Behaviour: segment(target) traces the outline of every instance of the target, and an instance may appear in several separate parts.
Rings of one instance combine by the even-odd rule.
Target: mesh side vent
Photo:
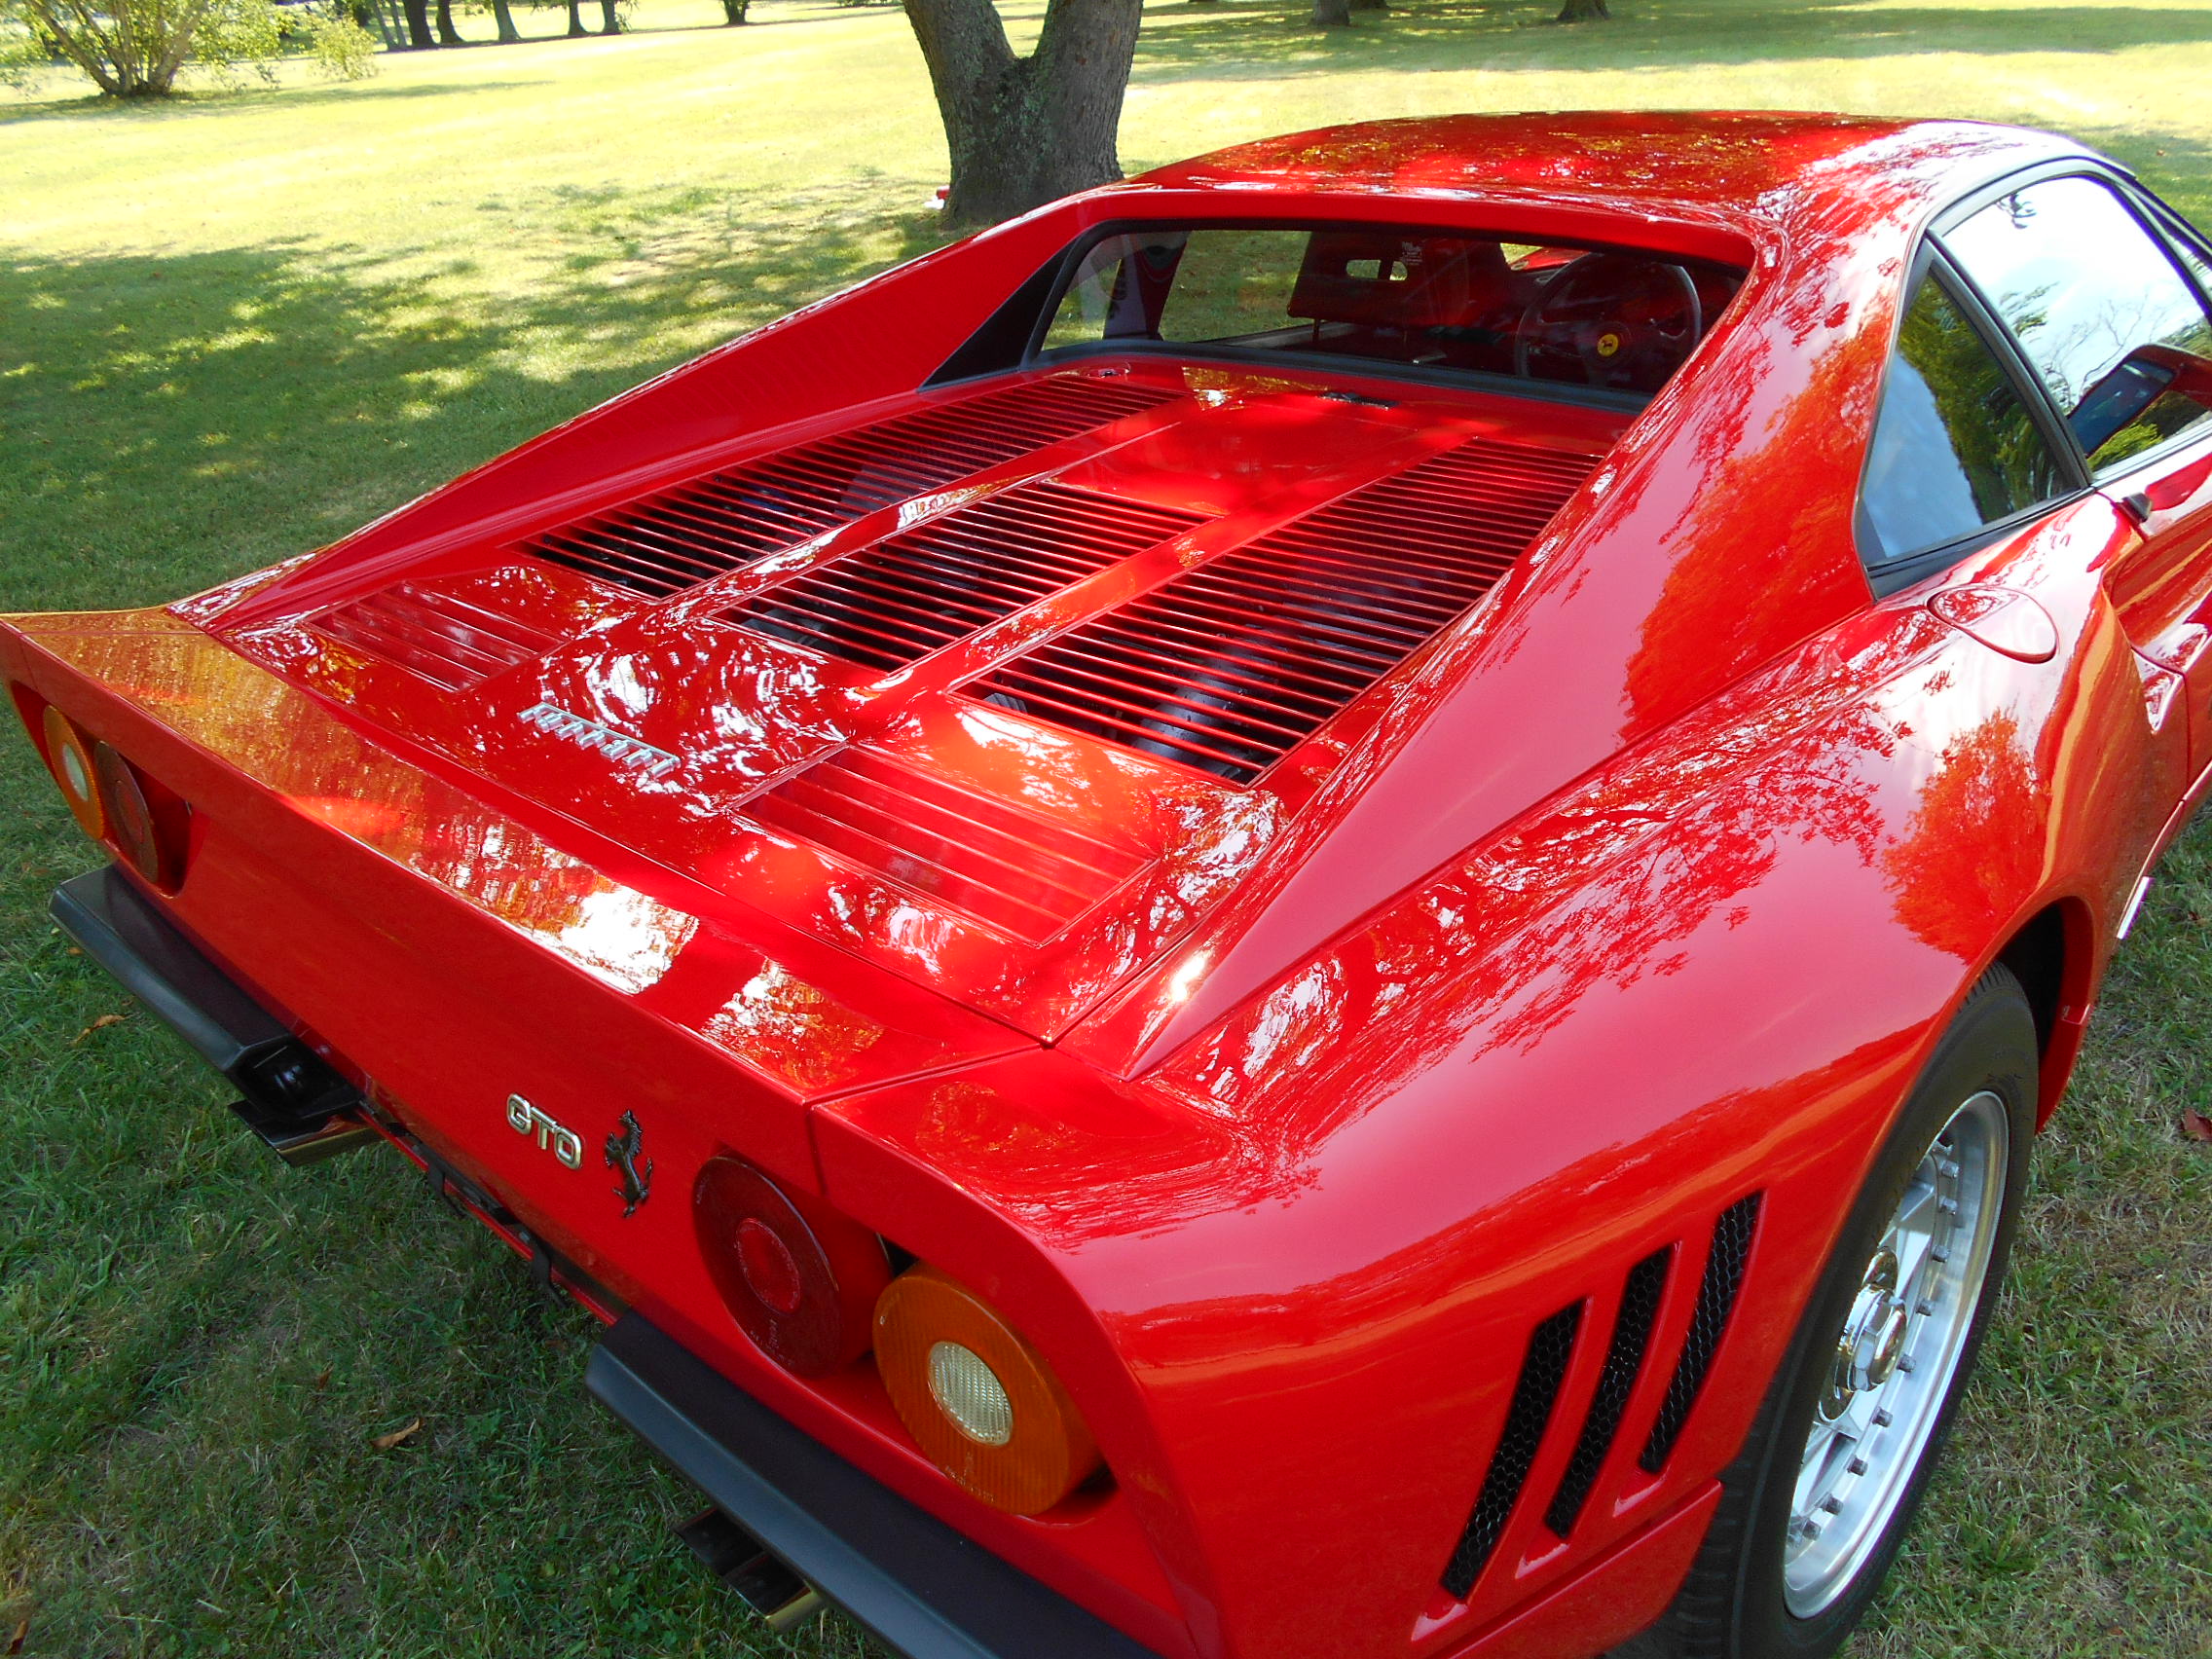
[[[657,598],[678,592],[891,505],[1169,400],[1174,391],[1063,376],[940,406],[815,442],[671,488],[621,508],[541,534],[523,545],[535,557]]]
[[[315,629],[407,669],[446,690],[463,690],[547,651],[559,643],[552,635],[447,595],[403,581],[385,590],[332,608],[312,619]]]
[[[778,584],[721,614],[721,620],[864,665],[888,670],[912,662],[1131,555],[1203,522],[1198,516],[1049,482],[1013,488]]]
[[[1545,1319],[1532,1331],[1498,1444],[1464,1530],[1442,1576],[1442,1586],[1456,1599],[1467,1598],[1504,1531],[1545,1435],[1574,1349],[1584,1305],[1578,1302]]]
[[[1246,784],[1474,604],[1506,572],[1587,475],[1596,459],[1478,439],[1362,489],[1238,550],[1197,567],[1132,603],[1007,663],[971,687],[971,694],[1027,715]]]
[[[1613,1442],[1624,1411],[1641,1371],[1673,1260],[1673,1245],[1643,1258],[1630,1270],[1594,1399],[1567,1466],[1544,1518],[1546,1526],[1562,1539],[1570,1534]]]
[[[1663,1468],[1691,1413],[1720,1345],[1739,1288],[1754,1233],[1762,1195],[1752,1194],[1722,1212],[1716,1221],[1691,1324],[1660,1411],[1638,1461],[1644,1472],[1656,1474]]]
[[[965,911],[1000,935],[1039,943],[1143,867],[1147,856],[1131,847],[1108,843],[864,751],[848,750],[819,762],[746,804],[746,813],[759,822]]]

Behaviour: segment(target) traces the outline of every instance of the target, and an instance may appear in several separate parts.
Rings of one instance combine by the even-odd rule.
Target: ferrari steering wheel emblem
[[[517,1132],[534,1138],[540,1149],[550,1151],[559,1162],[569,1169],[580,1169],[583,1161],[583,1143],[577,1134],[560,1124],[520,1094],[509,1094],[506,1104],[507,1122]]]
[[[1609,331],[1600,335],[1596,343],[1596,351],[1602,357],[1610,358],[1620,350],[1622,342],[1618,333]]]
[[[648,1198],[654,1164],[648,1158],[641,1164],[642,1127],[632,1111],[625,1110],[618,1121],[619,1132],[608,1136],[604,1146],[607,1166],[619,1170],[622,1184],[612,1191],[624,1201],[623,1215],[626,1220]]]

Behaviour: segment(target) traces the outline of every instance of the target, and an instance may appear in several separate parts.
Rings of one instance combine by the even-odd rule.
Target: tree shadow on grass
[[[1849,0],[1802,0],[1781,7],[1751,7],[1735,0],[1669,0],[1608,23],[1553,27],[1553,7],[1520,0],[1417,0],[1379,14],[1361,14],[1354,29],[1314,30],[1302,10],[1279,3],[1209,5],[1167,20],[1142,35],[1135,82],[1265,79],[1364,68],[1652,69],[1786,61],[1792,58],[1861,58],[1951,52],[1989,55],[2034,53],[2107,53],[2132,48],[2212,41],[2212,11],[2179,8],[2065,6],[2005,9],[1959,7],[1870,8]]]
[[[280,244],[208,253],[57,261],[17,257],[0,265],[0,610],[156,603],[313,547],[699,350],[935,245],[940,237],[933,214],[884,215],[881,185],[864,181],[771,202],[727,203],[701,191],[629,197],[543,189],[487,203],[488,246],[511,224],[539,258],[524,292],[494,295],[465,261],[428,271],[395,269],[392,258]]]
[[[287,106],[334,104],[345,100],[405,100],[461,94],[519,92],[554,85],[551,81],[502,78],[474,83],[450,82],[396,84],[374,81],[338,85],[245,87],[228,91],[190,90],[171,100],[129,100],[114,98],[92,90],[89,83],[70,83],[49,96],[0,104],[0,126],[38,121],[125,118],[149,122],[232,113],[279,101]]]

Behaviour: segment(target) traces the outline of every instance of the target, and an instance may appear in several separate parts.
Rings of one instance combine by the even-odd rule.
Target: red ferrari
[[[55,894],[60,925],[236,1084],[251,1127],[295,1161],[380,1138],[608,1323],[588,1385],[712,1499],[688,1537],[756,1604],[790,1617],[818,1592],[907,1655],[976,1659],[1575,1659],[1633,1638],[1677,1655],[1819,1655],[1835,1647],[1877,1591],[1938,1451],[2003,1275],[2035,1133],[2058,1104],[2109,959],[2212,764],[2212,246],[2119,167],[2056,137],[1992,127],[1800,117],[1582,115],[1381,122],[1240,146],[1066,201],[891,272],[665,375],[319,552],[157,610],[8,617],[0,670],[72,813],[113,860]]]

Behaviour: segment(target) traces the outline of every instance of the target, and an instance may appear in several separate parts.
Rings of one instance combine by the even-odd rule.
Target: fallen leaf
[[[11,1635],[5,1653],[11,1657],[20,1654],[25,1644],[30,1624],[29,1617],[24,1617],[18,1621]]]
[[[332,1375],[332,1368],[326,1367],[312,1380],[311,1385],[313,1389],[319,1392],[326,1388]]]
[[[69,946],[66,953],[67,955],[80,957],[84,955],[83,948],[76,946]]]
[[[2180,1126],[2185,1137],[2202,1143],[2212,1143],[2212,1118],[2194,1109],[2188,1109],[2181,1114]]]
[[[73,1042],[81,1042],[94,1031],[122,1023],[125,1016],[119,1013],[109,1013],[99,1016],[79,1032]]]
[[[408,1441],[418,1433],[423,1425],[423,1419],[416,1418],[400,1429],[373,1437],[371,1444],[378,1451],[389,1451]]]

